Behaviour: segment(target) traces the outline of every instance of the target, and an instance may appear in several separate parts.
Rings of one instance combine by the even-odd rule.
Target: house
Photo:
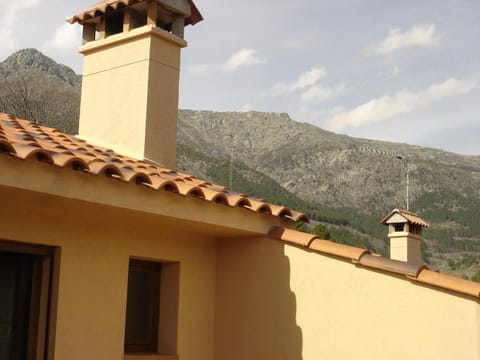
[[[480,359],[480,284],[438,273],[409,257],[421,241],[418,227],[427,224],[413,214],[395,210],[382,221],[389,226],[391,238],[400,238],[398,255],[388,259],[359,248],[338,244],[294,230],[296,221],[307,221],[304,214],[238,193],[175,170],[175,137],[180,49],[185,46],[183,26],[198,23],[203,18],[191,0],[112,0],[98,4],[69,20],[82,24],[84,42],[79,51],[85,55],[79,135],[75,137],[2,113],[0,119],[0,359],[112,360],[173,359],[189,360],[286,359]]]

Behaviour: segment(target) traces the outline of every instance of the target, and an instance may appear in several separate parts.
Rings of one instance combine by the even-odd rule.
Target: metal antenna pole
[[[410,188],[409,179],[409,157],[405,156],[395,153],[387,151],[383,151],[373,148],[371,148],[367,146],[363,146],[359,148],[358,147],[357,151],[362,152],[371,152],[379,154],[385,156],[405,161],[406,173],[406,209],[408,212],[409,208],[409,186]]]
[[[231,149],[230,152],[230,161],[229,178],[229,186],[230,190],[232,190],[233,176],[233,149]]]
[[[406,162],[406,210],[409,211],[409,158],[405,158]]]

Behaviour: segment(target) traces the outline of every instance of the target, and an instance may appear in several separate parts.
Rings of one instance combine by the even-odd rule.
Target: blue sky
[[[328,130],[348,135],[434,147],[466,154],[480,154],[480,0],[405,0],[401,1],[353,0],[242,1],[224,0],[197,0],[196,4],[205,17],[204,21],[186,30],[186,39],[189,43],[182,56],[180,104],[181,108],[227,111],[256,110],[274,112],[287,112],[297,121],[308,122]],[[81,73],[81,56],[76,53],[80,38],[80,26],[65,24],[64,19],[89,7],[96,0],[0,0],[0,59],[21,48],[34,47]]]

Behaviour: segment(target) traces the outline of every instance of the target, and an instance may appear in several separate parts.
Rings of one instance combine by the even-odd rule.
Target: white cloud
[[[199,76],[208,75],[211,70],[211,66],[205,64],[202,64],[198,65],[194,65],[186,67],[186,71],[191,74]]]
[[[7,27],[0,27],[0,43],[2,44],[0,48],[0,60],[3,60],[3,58],[11,54],[12,51],[14,50],[15,44],[14,38],[13,38],[11,29]]]
[[[75,49],[79,46],[80,37],[80,27],[74,26],[68,23],[64,23],[56,29],[54,34],[52,38],[45,43],[41,48],[46,50],[51,49],[59,51],[71,51]]]
[[[327,77],[327,70],[323,67],[313,67],[299,75],[296,81],[290,82],[280,82],[273,85],[271,93],[273,96],[277,96],[292,93],[299,94],[299,99],[302,105],[312,105],[331,100],[345,94],[348,90],[346,84],[326,85],[320,83],[321,80]],[[306,108],[302,107],[304,112]]]
[[[379,55],[387,55],[404,48],[413,47],[430,47],[438,44],[439,38],[436,32],[435,24],[414,25],[410,30],[403,31],[399,28],[391,29],[387,37],[373,48],[373,52]]]
[[[252,104],[248,103],[246,104],[239,109],[237,110],[240,112],[249,112],[253,110]]]
[[[330,87],[318,84],[308,88],[306,91],[301,94],[301,101],[304,103],[312,104],[331,100],[339,97],[343,95],[347,92],[347,88],[345,84],[341,84]]]
[[[43,0],[24,0],[20,1],[16,0],[17,1],[2,1],[1,4],[2,10],[0,13],[0,58],[7,56],[15,49],[16,41],[14,27],[18,25],[18,14],[23,10],[33,8],[41,3]]]
[[[478,79],[460,79],[450,78],[443,82],[431,85],[427,89],[417,92],[400,91],[392,96],[387,95],[371,100],[355,108],[348,111],[344,111],[332,117],[329,122],[329,130],[338,131],[348,127],[359,127],[382,121],[398,115],[407,113],[445,99],[469,93],[478,86]]]
[[[249,49],[243,48],[232,55],[225,63],[221,64],[205,64],[193,65],[186,67],[186,71],[192,75],[201,76],[207,75],[213,72],[223,71],[226,72],[232,72],[242,67],[246,67],[261,64],[267,62],[259,57],[258,57],[256,49]]]
[[[389,73],[389,78],[397,78],[400,74],[401,72],[399,66],[394,66],[390,74]]]
[[[307,87],[315,84],[320,80],[326,77],[326,71],[323,67],[321,68],[313,68],[300,75],[300,76],[297,81],[293,84],[292,89],[292,90],[303,89]]]
[[[246,67],[264,63],[267,61],[257,56],[257,50],[251,49],[243,48],[232,55],[222,66],[222,70],[227,71],[234,71],[241,67]]]
[[[314,85],[320,80],[326,77],[327,73],[324,67],[314,67],[309,70],[301,74],[296,81],[290,83],[286,82],[280,82],[273,85],[272,92],[273,95],[276,96],[295,91],[304,89],[310,86]]]

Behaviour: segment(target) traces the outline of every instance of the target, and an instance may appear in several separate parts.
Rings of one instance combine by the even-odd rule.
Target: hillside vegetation
[[[480,221],[480,157],[460,155],[439,150],[403,144],[353,138],[329,132],[309,124],[294,121],[287,114],[252,112],[223,112],[180,110],[178,133],[178,165],[180,169],[205,179],[230,186],[235,190],[307,213],[313,219],[312,224],[301,229],[315,232],[321,236],[336,241],[365,247],[384,254],[388,253],[385,228],[378,221],[394,208],[405,208],[407,158],[410,177],[410,209],[432,224],[425,234],[426,239],[425,256],[431,267],[473,279],[480,279]],[[29,49],[15,53],[0,65],[0,110],[75,134],[78,126],[80,77],[70,69],[53,61],[35,50]]]

